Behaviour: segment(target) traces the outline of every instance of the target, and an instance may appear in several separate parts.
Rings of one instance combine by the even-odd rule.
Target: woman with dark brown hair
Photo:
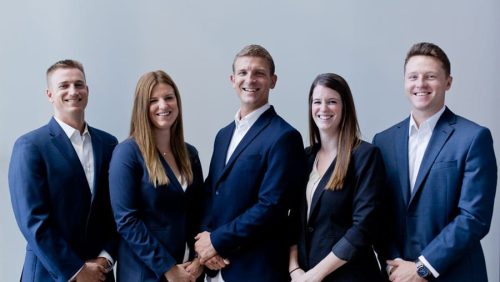
[[[383,163],[378,149],[370,144],[361,140],[352,94],[346,81],[338,75],[330,73],[318,75],[312,84],[309,95],[309,111],[310,147],[306,148],[309,178],[307,185],[302,195],[298,207],[294,212],[298,229],[297,243],[291,247],[289,269],[292,281],[382,281],[382,276],[372,246],[375,239],[375,230],[377,226],[381,187],[384,179]]]

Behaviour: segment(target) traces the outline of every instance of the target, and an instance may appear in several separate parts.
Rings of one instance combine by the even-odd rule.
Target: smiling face
[[[452,81],[452,77],[446,74],[441,62],[437,59],[430,56],[417,55],[410,58],[405,67],[405,92],[411,104],[413,113],[415,117],[421,120],[425,120],[439,111],[445,105],[445,92],[450,89]]]
[[[78,68],[57,68],[48,76],[48,88],[46,92],[48,99],[54,106],[54,116],[66,123],[71,125],[77,122],[83,121],[84,117],[84,111],[88,102],[88,87],[85,80],[84,74]]]
[[[271,73],[270,67],[264,58],[251,56],[245,56],[236,58],[234,65],[234,72],[230,77],[231,82],[239,97],[241,102],[240,113],[242,117],[255,110],[267,103],[270,89],[273,89],[277,80],[277,76]]]
[[[176,96],[173,87],[165,83],[158,83],[153,89],[150,97],[149,108],[149,118],[152,124],[154,130],[169,130],[175,122],[178,116],[179,112]]]
[[[336,91],[322,85],[317,85],[313,91],[311,99],[311,116],[319,130],[320,134],[337,135],[339,131],[339,126],[341,122],[342,118],[343,103],[340,94]]]

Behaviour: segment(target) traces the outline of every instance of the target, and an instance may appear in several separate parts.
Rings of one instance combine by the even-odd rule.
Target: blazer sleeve
[[[120,144],[116,147],[111,160],[109,174],[110,198],[115,220],[117,225],[118,232],[141,261],[156,274],[159,279],[166,272],[176,264],[174,257],[168,251],[150,232],[145,224],[140,217],[141,210],[140,197],[138,194],[138,190],[141,185],[142,169],[143,161],[139,159],[138,147],[133,147],[131,142]]]
[[[354,171],[354,180],[353,187],[354,189],[352,201],[352,226],[347,230],[345,234],[332,248],[332,252],[338,257],[343,260],[349,261],[354,258],[360,249],[366,248],[373,244],[376,237],[375,235],[377,226],[380,221],[379,213],[382,187],[384,179],[384,168],[378,148],[371,147],[365,154],[352,158]]]
[[[467,255],[468,249],[475,244],[476,244],[488,233],[491,222],[497,182],[497,169],[496,160],[493,147],[493,142],[491,134],[489,130],[485,128],[481,128],[472,141],[467,151],[461,185],[457,191],[460,195],[458,203],[457,215],[427,246],[421,253],[426,259],[439,273],[443,273],[457,260]]]
[[[214,247],[220,255],[226,256],[253,241],[258,240],[265,232],[274,228],[278,225],[286,225],[286,223],[280,222],[282,215],[288,212],[289,207],[292,196],[298,191],[303,181],[305,159],[302,141],[300,134],[296,131],[290,131],[278,138],[276,142],[272,145],[268,156],[267,167],[262,181],[259,187],[258,198],[255,204],[249,208],[243,213],[227,224],[221,226],[211,233],[211,240]]]
[[[51,222],[51,205],[48,188],[48,177],[44,161],[39,147],[25,138],[21,138],[15,143],[11,158],[8,177],[12,204],[16,220],[22,233],[26,239],[30,248],[48,271],[51,275],[59,280],[69,280],[84,265],[84,261],[74,252],[66,240],[60,235]]]

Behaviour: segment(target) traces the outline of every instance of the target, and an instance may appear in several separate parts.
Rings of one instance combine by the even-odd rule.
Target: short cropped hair
[[[434,58],[440,61],[445,72],[446,76],[450,76],[451,72],[451,65],[449,60],[445,52],[438,46],[432,43],[425,42],[421,42],[413,45],[407,53],[404,65],[405,69],[408,62],[411,57],[420,55],[425,56],[429,56]]]
[[[252,45],[248,45],[246,46],[235,55],[235,57],[233,61],[232,67],[233,73],[235,70],[235,63],[238,58],[243,57],[258,57],[262,58],[266,60],[269,66],[271,75],[274,75],[275,71],[275,65],[272,57],[268,51],[263,47],[259,45],[253,44]]]

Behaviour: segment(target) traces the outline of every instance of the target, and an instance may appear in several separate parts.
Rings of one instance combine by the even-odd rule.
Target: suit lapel
[[[233,133],[235,129],[235,125],[233,121],[232,123],[222,129],[215,144],[212,163],[213,167],[209,170],[214,173],[213,177],[214,181],[220,179],[226,165],[226,160],[227,152]]]
[[[96,181],[101,178],[100,177],[100,173],[102,168],[102,161],[104,160],[100,157],[104,155],[103,150],[103,143],[98,134],[89,126],[88,125],[88,129],[90,134],[92,144],[94,164],[94,183],[89,184],[93,192],[92,195],[92,200],[93,200],[96,194]]]
[[[257,120],[248,131],[240,142],[235,149],[227,163],[223,168],[221,173],[217,179],[217,181],[225,175],[230,169],[236,160],[239,156],[248,146],[270,123],[273,117],[276,116],[276,112],[274,110],[272,106],[271,108],[264,112]],[[223,161],[225,162],[227,151],[232,137],[232,133],[234,130],[234,122],[233,124],[233,128],[230,135],[225,137],[221,143],[224,145],[224,148],[219,148],[221,149],[220,156],[223,156]]]
[[[413,199],[415,194],[420,190],[423,185],[424,180],[428,174],[436,158],[448,139],[451,135],[455,129],[450,125],[455,122],[456,116],[448,109],[446,109],[434,128],[431,138],[424,154],[418,173],[414,188],[411,196],[410,203]]]
[[[315,191],[314,192],[311,202],[311,206],[310,210],[309,219],[310,221],[313,217],[314,218],[317,205],[319,201],[324,193],[326,189],[325,188],[329,181],[334,169],[336,162],[336,157],[325,172],[318,185]],[[314,166],[314,162],[313,160],[313,164]]]
[[[400,192],[406,207],[407,203],[408,204],[410,197],[409,169],[408,160],[408,138],[409,122],[409,118],[408,118],[399,124],[397,133],[395,137],[396,139],[394,143],[395,145],[395,154],[397,165],[396,167],[405,168],[399,171]]]
[[[78,175],[85,183],[87,183],[87,179],[85,175],[84,170],[76,152],[68,137],[63,130],[55,120],[53,117],[49,123],[49,134],[51,135],[53,144],[59,151],[63,157],[67,160],[69,165],[75,170]],[[86,191],[90,194],[90,189],[88,185]]]

